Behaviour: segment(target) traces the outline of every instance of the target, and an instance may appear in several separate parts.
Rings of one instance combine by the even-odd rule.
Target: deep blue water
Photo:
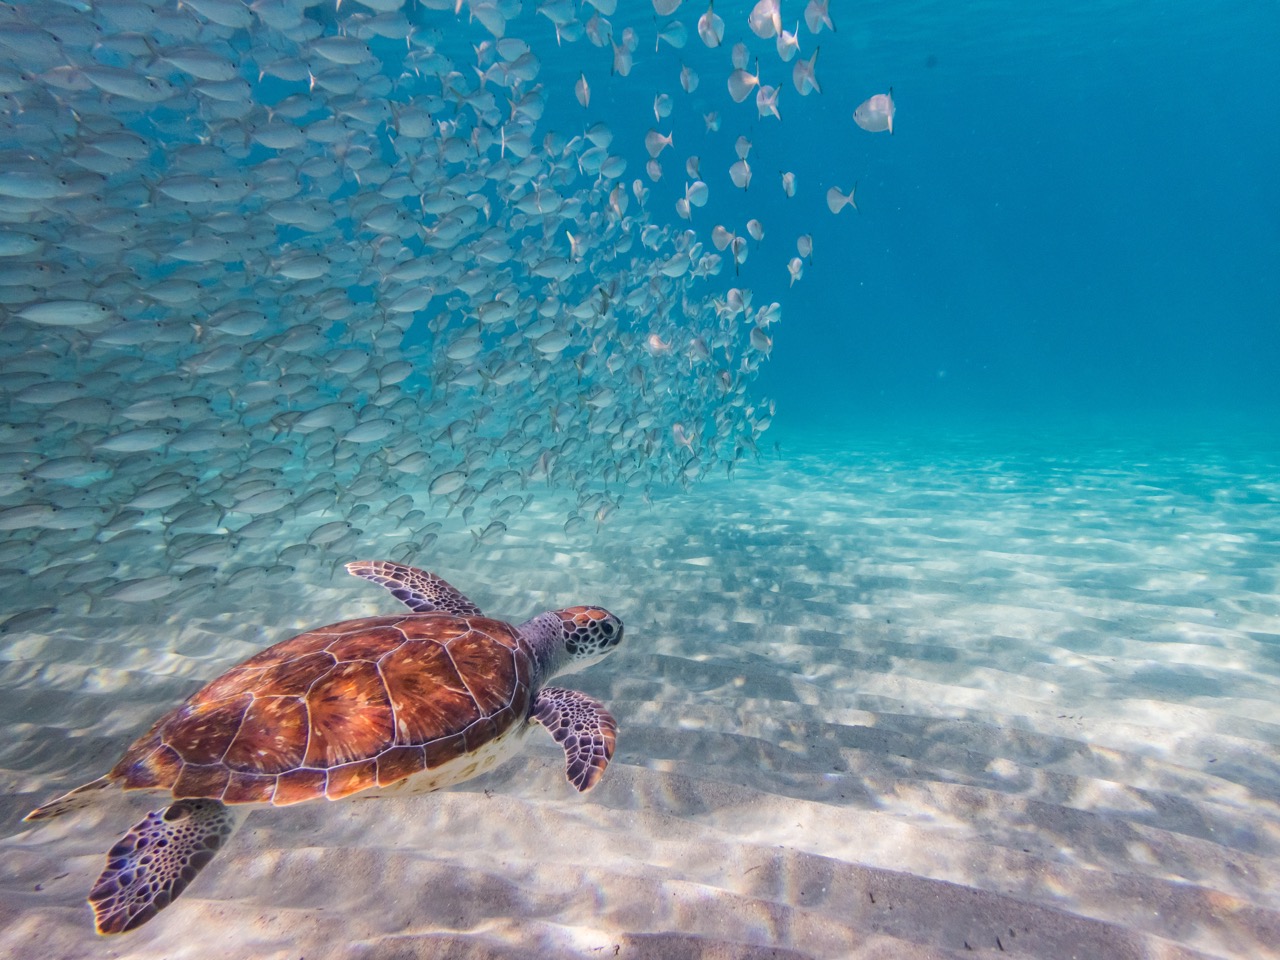
[[[904,413],[1159,413],[1188,410],[1256,411],[1280,404],[1280,188],[1272,174],[1280,160],[1280,129],[1264,118],[1280,116],[1280,10],[1273,4],[1088,4],[1050,13],[1045,7],[996,2],[955,14],[947,4],[875,4],[849,37],[849,70],[829,74],[830,157],[861,180],[861,217],[815,218],[815,247],[824,262],[789,297],[787,336],[767,379],[787,419],[851,420]],[[868,136],[844,121],[856,89],[891,84],[900,106],[895,136]],[[805,169],[820,185],[838,174],[826,159]]]
[[[654,203],[673,203],[683,186],[683,157],[698,153],[712,201],[694,214],[695,229],[761,218],[767,234],[742,270],[759,303],[779,299],[785,310],[760,386],[778,402],[778,424],[785,429],[873,425],[898,419],[1105,416],[1271,416],[1280,405],[1280,126],[1280,7],[1273,3],[1087,3],[1052,7],[1014,3],[871,2],[854,5],[834,1],[837,33],[818,36],[821,94],[800,99],[772,46],[746,31],[746,4],[716,4],[727,25],[724,48],[707,51],[694,35],[685,50],[655,56],[644,27],[633,74],[608,84],[609,55],[581,43],[566,48],[566,62],[548,65],[575,76],[581,65],[597,91],[587,115],[607,111],[619,138],[640,138],[653,123],[651,95],[661,89],[677,100],[669,122],[677,148],[663,155],[665,179],[653,188]],[[782,86],[781,120],[757,119],[753,98],[736,105],[725,96],[728,46],[741,39],[760,57],[762,81]],[[854,105],[892,85],[898,109],[894,135],[865,133],[851,122]],[[754,179],[745,194],[726,175],[738,132],[752,139]],[[789,289],[785,265],[801,232],[814,236],[814,257],[802,280]],[[847,190],[856,180],[860,211],[831,216],[823,199],[830,184]],[[678,61],[695,66],[702,83],[691,97],[677,87]],[[778,170],[794,170],[800,189],[791,201],[779,189]],[[548,100],[570,120],[581,112],[566,91]],[[706,134],[700,114],[715,108],[724,120],[719,133]],[[783,2],[784,25],[801,16],[803,4]],[[801,23],[801,57],[816,43]],[[678,13],[692,29],[698,12],[686,5]]]

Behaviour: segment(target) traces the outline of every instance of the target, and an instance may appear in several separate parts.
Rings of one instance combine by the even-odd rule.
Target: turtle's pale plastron
[[[233,833],[247,804],[286,805],[323,798],[335,800],[363,791],[426,793],[486,772],[514,751],[532,723],[543,724],[566,752],[566,777],[580,792],[591,788],[600,778],[615,748],[616,722],[603,705],[579,692],[542,685],[555,674],[595,663],[622,641],[622,621],[598,606],[578,606],[544,613],[517,627],[483,616],[476,605],[436,575],[390,562],[364,561],[348,564],[347,571],[384,586],[413,613],[356,619],[314,629],[268,648],[221,675],[155,723],[106,775],[34,809],[26,820],[47,820],[102,801],[115,789],[167,791],[174,802],[145,816],[109,851],[105,868],[89,896],[99,934],[121,933],[145,923],[176,898]]]

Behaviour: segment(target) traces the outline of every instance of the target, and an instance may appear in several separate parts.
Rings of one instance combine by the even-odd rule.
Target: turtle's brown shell
[[[430,614],[355,619],[312,630],[268,648],[214,680],[160,720],[130,747],[108,776],[128,789],[149,788],[170,789],[176,798],[214,798],[229,804],[266,802],[282,805],[323,797],[336,799],[376,785],[384,787],[472,752],[528,716],[530,697],[530,649],[510,625],[494,619]]]

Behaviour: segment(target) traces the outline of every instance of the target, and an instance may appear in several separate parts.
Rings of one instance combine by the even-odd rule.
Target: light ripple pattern
[[[788,453],[620,516],[603,533],[565,537],[554,505],[522,512],[504,541],[486,554],[467,553],[465,533],[447,535],[422,564],[463,585],[483,608],[515,619],[573,597],[604,602],[627,622],[627,641],[607,662],[574,678],[574,685],[609,704],[620,724],[618,753],[597,789],[580,797],[564,783],[561,751],[544,736],[499,770],[442,793],[405,800],[346,801],[258,811],[180,901],[112,948],[127,958],[200,957],[217,929],[220,957],[474,957],[1247,958],[1273,957],[1280,938],[1280,645],[1280,453],[1135,441],[1068,457],[1051,447],[988,438],[939,442],[876,441]],[[108,619],[67,614],[2,638],[0,955],[73,958],[102,956],[82,900],[106,850],[129,819],[90,813],[28,829],[18,821],[37,802],[97,773],[156,715],[249,652],[302,626],[387,610],[387,597],[355,581],[309,583],[303,570],[295,581],[247,583],[179,609],[134,605]]]

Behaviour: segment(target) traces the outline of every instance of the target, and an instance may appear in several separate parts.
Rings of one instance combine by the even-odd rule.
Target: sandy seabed
[[[1219,444],[1105,444],[1068,454],[989,440],[919,446],[904,441],[803,447],[647,505],[633,492],[602,528],[567,537],[554,502],[516,517],[504,539],[471,552],[466,535],[446,536],[415,563],[442,574],[492,614],[515,619],[568,603],[601,602],[626,620],[627,642],[612,658],[567,682],[607,702],[621,724],[618,753],[598,788],[580,796],[565,782],[560,748],[535,731],[521,756],[488,775],[431,796],[259,809],[176,903],[135,933],[100,939],[84,899],[110,845],[151,803],[29,826],[20,818],[41,799],[100,774],[154,718],[236,661],[309,625],[397,609],[388,595],[325,564],[204,597],[186,607],[97,601],[0,635],[0,956],[19,958],[663,958],[1263,958],[1280,954],[1280,453]]]

